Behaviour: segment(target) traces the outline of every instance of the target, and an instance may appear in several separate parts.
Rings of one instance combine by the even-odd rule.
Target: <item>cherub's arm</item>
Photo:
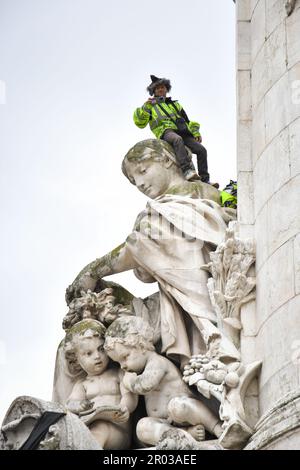
[[[157,368],[153,363],[147,366],[142,374],[138,375],[134,373],[126,373],[124,377],[124,383],[125,387],[129,389],[133,393],[140,395],[144,395],[151,391],[156,389],[167,372],[164,367],[158,367],[161,365],[157,363]]]
[[[123,371],[121,371],[120,376],[120,385],[121,399],[120,403],[121,407],[126,407],[128,410],[130,415],[136,408],[138,403],[138,395],[135,394],[130,391],[124,386],[123,379],[124,375]]]
[[[92,407],[92,403],[88,400],[86,398],[86,392],[82,381],[80,381],[75,384],[69,397],[66,403],[67,408],[72,412],[78,414],[83,411],[87,410]]]

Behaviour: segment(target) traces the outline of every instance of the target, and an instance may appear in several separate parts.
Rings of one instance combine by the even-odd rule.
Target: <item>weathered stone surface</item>
[[[299,390],[295,390],[278,400],[261,418],[255,426],[255,433],[250,440],[245,449],[246,450],[256,450],[260,449],[277,450],[292,450],[299,449],[299,443],[300,433],[299,424],[300,402]]]
[[[254,230],[255,236],[257,257],[256,258],[256,265],[257,273],[261,268],[261,267],[269,256],[269,226],[270,224],[269,219],[270,219],[269,215],[268,204],[266,204],[259,213],[256,218]]]
[[[279,437],[279,438],[274,441],[273,439],[270,444],[266,444],[264,450],[299,450],[300,434],[300,429],[295,426],[295,419],[290,419],[289,422],[291,427],[296,427],[290,432],[286,432]]]
[[[286,127],[290,123],[291,101],[291,97],[288,74],[286,73],[270,90],[266,95],[265,100],[266,133],[266,142],[268,143]]]
[[[250,8],[251,18],[252,18],[255,8],[256,8],[259,1],[260,0],[250,0]]]
[[[254,429],[257,422],[258,422],[259,418],[259,413],[258,390],[258,380],[256,377],[251,383],[248,389],[246,394],[244,404],[245,402],[245,414],[246,412],[247,421],[252,429]]]
[[[241,197],[241,205],[239,209],[240,233],[251,233],[251,203],[253,198],[254,222],[253,226],[256,248],[257,297],[255,306],[256,312],[256,322],[248,324],[246,313],[251,304],[242,309],[241,318],[246,325],[241,337],[241,350],[243,362],[256,357],[264,359],[259,391],[260,413],[266,412],[274,402],[295,389],[299,388],[299,365],[295,366],[293,361],[296,355],[295,346],[300,328],[299,320],[300,266],[300,212],[298,208],[300,197],[300,74],[300,2],[280,0],[250,0],[251,28],[251,78],[252,140],[250,144],[244,126],[238,123],[239,149],[252,149],[253,180],[250,176],[251,172],[250,161],[245,151],[238,153],[239,178],[245,195]],[[274,412],[275,420],[259,429],[247,448],[268,448],[280,449],[285,445],[292,449],[299,448],[299,411],[295,413],[294,399],[300,407],[300,399],[291,396],[289,404],[280,406]],[[247,178],[241,171],[249,167],[250,171]],[[249,180],[254,183],[249,198]],[[287,2],[293,8],[286,10]],[[240,41],[242,52],[245,44]],[[246,31],[244,41],[249,39]],[[298,357],[300,357],[300,337],[299,346]]]
[[[251,107],[251,80],[250,71],[239,71],[238,74],[239,78],[238,103],[238,118],[241,120],[251,120],[252,116]]]
[[[252,172],[240,172],[238,176],[238,187],[240,186],[244,188],[241,192],[238,193],[239,203],[239,210],[238,212],[239,222],[243,224],[252,224],[254,221],[253,198],[253,187],[252,176],[253,178]]]
[[[252,129],[252,121],[248,120],[249,121],[239,121],[238,125],[237,148],[237,152],[239,156],[237,164],[238,166],[238,172],[243,171],[252,171],[252,145],[251,141]]]
[[[300,117],[293,122],[291,123],[289,127],[290,143],[290,155],[291,173],[291,177],[293,177],[299,174],[300,172]],[[300,86],[300,81],[299,84]]]
[[[253,164],[254,166],[257,159],[263,151],[266,145],[266,129],[265,106],[265,102],[263,99],[260,104],[253,111],[252,137],[252,158]]]
[[[287,15],[290,16],[293,12],[295,9],[297,4],[297,0],[285,0],[285,7]]]
[[[251,17],[251,0],[239,0],[237,3],[236,7],[237,9],[237,21],[250,21]]]
[[[253,238],[254,234],[254,228],[253,224],[241,224],[243,223],[239,224],[239,233],[241,237],[242,238]]]
[[[272,256],[270,256],[261,268],[257,275],[257,328],[259,330],[264,322],[282,305],[294,296],[294,270],[292,261],[293,253],[293,243],[291,241],[281,246]]]
[[[265,41],[266,33],[266,29],[265,27],[266,21],[265,0],[259,0],[255,9],[253,13],[251,24],[252,49],[252,62],[254,61],[256,56],[263,45]]]
[[[298,313],[300,306],[300,296],[296,296],[282,306],[262,325],[258,341],[261,357],[265,358],[260,379],[260,388],[263,389],[265,385],[274,380],[277,373],[283,368],[289,365],[293,368],[293,374],[299,379],[297,376],[299,372],[300,360],[296,360],[295,352],[300,339],[299,337],[300,321]],[[294,385],[283,384],[279,386],[278,394],[280,398],[280,393],[284,394],[282,388],[285,387],[285,390],[290,391],[294,389]],[[270,341],[271,341],[273,354],[270,354]],[[290,387],[288,390],[286,387]]]
[[[273,140],[256,162],[253,176],[255,197],[254,201],[255,217],[257,215],[264,205],[280,187],[284,185],[289,180],[290,176],[289,149],[289,135],[288,128],[286,128]]]
[[[286,24],[287,32],[287,51],[288,67],[290,68],[300,61],[300,36],[299,32],[300,14],[300,9],[298,8],[287,20]]]
[[[266,35],[267,37],[277,28],[280,23],[284,23],[286,16],[286,12],[282,0],[266,0]]]
[[[268,205],[269,213],[269,254],[273,253],[278,247],[298,234],[300,227],[300,212],[298,209],[298,203],[300,195],[300,174],[280,188],[269,201]]]
[[[290,123],[300,117],[300,62],[299,62],[289,70],[289,99]]]
[[[295,237],[294,244],[294,260],[295,278],[295,292],[296,294],[300,294],[300,233]]]
[[[293,259],[292,240],[283,245],[271,256],[267,262],[268,266],[269,287],[270,295],[270,313],[273,312],[288,300],[294,296],[294,281],[293,265],[290,261]]]
[[[247,303],[242,307],[241,314],[241,321],[243,329],[243,335],[246,337],[252,337],[256,335],[257,331],[256,323],[255,308],[255,300],[252,300]]]
[[[259,354],[257,354],[257,349],[256,338],[254,337],[246,337],[242,331],[241,336],[241,352],[243,363],[248,364],[252,362],[258,358]]]
[[[266,41],[257,55],[252,67],[252,104],[254,108],[258,105],[266,93],[273,85],[286,71],[286,39],[285,24],[281,23],[272,33]]]
[[[239,21],[237,25],[237,33],[238,37],[239,47],[237,55],[237,66],[238,70],[249,70],[251,67],[251,25],[250,21]]]
[[[290,362],[284,363],[278,358],[281,356],[277,356],[277,370],[275,364],[273,370],[275,370],[274,374],[265,382],[263,386],[261,385],[259,390],[260,404],[260,410],[261,414],[266,413],[275,402],[295,390],[299,389],[300,384],[299,379],[299,367]],[[270,350],[268,355],[264,356],[264,360],[268,362],[272,362],[274,354],[276,358],[276,355],[273,349],[273,354]]]

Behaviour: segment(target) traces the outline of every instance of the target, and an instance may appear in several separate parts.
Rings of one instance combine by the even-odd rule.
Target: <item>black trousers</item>
[[[171,144],[174,149],[176,156],[177,162],[183,172],[184,172],[190,168],[191,164],[185,145],[190,148],[191,152],[197,155],[197,159],[198,173],[201,178],[201,180],[205,182],[209,181],[209,176],[207,162],[207,151],[203,145],[199,142],[197,142],[193,136],[188,136],[180,135],[179,131],[175,131],[171,129],[167,129],[163,134],[162,139]]]

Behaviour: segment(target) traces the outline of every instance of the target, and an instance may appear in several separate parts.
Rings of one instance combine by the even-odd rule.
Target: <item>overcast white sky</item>
[[[147,199],[132,186],[121,173],[120,165],[124,155],[137,141],[152,137],[149,129],[139,130],[132,121],[133,110],[147,99],[146,87],[150,82],[149,74],[166,77],[172,80],[172,97],[182,103],[190,118],[200,122],[204,143],[208,150],[211,179],[223,185],[236,176],[235,95],[235,8],[232,0],[163,0],[151,0],[0,0],[0,122],[1,229],[0,234],[1,259],[0,404],[0,421],[12,400],[19,395],[30,395],[51,400],[54,364],[57,345],[63,336],[61,321],[67,310],[64,301],[65,289],[84,265],[122,243],[132,228],[136,215],[144,208]],[[129,273],[112,277],[141,298],[157,290],[155,285],[143,284]]]

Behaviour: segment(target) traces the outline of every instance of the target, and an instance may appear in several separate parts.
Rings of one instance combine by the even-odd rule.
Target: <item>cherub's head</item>
[[[149,139],[140,142],[130,149],[124,158],[122,165],[122,171],[132,184],[136,185],[141,192],[153,199],[165,193],[167,189],[180,181],[186,182],[180,169],[177,165],[174,150],[168,143],[162,140]]]
[[[155,350],[153,343],[154,332],[150,325],[140,317],[122,317],[114,321],[107,329],[105,343],[104,347],[109,356],[115,361],[119,363],[122,369],[128,372],[133,372],[140,373],[145,367],[149,353]]]
[[[69,363],[73,364],[73,369],[77,364],[89,375],[100,375],[107,367],[109,359],[104,349],[105,332],[106,330],[103,324],[95,320],[88,319],[81,321],[72,327],[67,333],[65,341],[65,351],[66,357]]]

